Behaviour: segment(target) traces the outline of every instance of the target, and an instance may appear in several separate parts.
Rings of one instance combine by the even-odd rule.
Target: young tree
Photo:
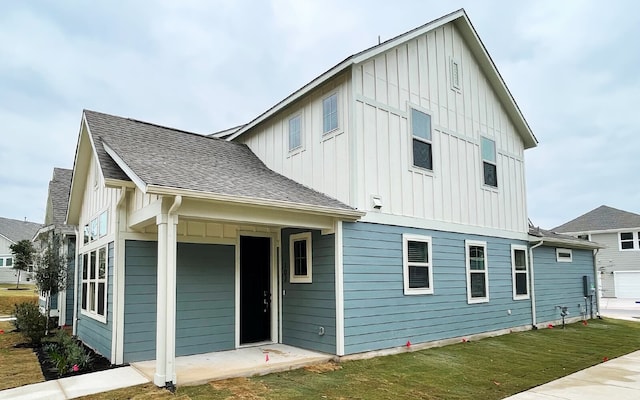
[[[18,277],[17,282],[16,289],[19,289],[20,276],[22,271],[27,271],[34,261],[35,249],[31,241],[24,239],[26,240],[21,240],[16,243],[10,245],[10,249],[14,257],[13,268],[18,270]]]
[[[66,258],[63,250],[61,236],[52,232],[47,240],[43,242],[43,251],[41,255],[36,269],[34,278],[38,289],[46,294],[46,313],[47,321],[49,322],[51,306],[51,298],[56,295],[65,288],[66,282]],[[48,322],[47,323],[47,334],[48,332]]]

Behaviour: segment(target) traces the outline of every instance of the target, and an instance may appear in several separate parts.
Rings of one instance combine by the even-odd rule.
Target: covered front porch
[[[232,350],[176,357],[175,364],[178,382],[182,385],[197,385],[212,381],[240,377],[246,377],[267,374],[299,368],[332,360],[334,356],[327,354],[315,352],[281,344],[266,344]],[[130,364],[153,382],[156,371],[156,360],[137,362]]]

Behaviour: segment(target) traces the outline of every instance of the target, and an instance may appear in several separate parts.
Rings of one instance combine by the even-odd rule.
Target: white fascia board
[[[601,234],[616,233],[634,231],[640,231],[640,227],[630,227],[626,228],[620,228],[601,230],[590,230],[570,232],[557,232],[565,235],[569,235],[588,234],[590,235],[595,234]]]
[[[4,235],[0,233],[0,237],[1,237],[5,239],[13,244],[17,243],[16,242]]]
[[[593,250],[597,249],[606,248],[607,246],[594,242],[580,243],[571,240],[551,238],[546,238],[534,236],[531,235],[529,241],[531,244],[541,242],[545,245],[550,246],[561,246],[574,249],[582,249]]]
[[[105,178],[104,182],[106,187],[120,189],[124,187],[127,188],[136,188],[136,184],[131,181],[127,181],[118,179],[109,178]]]
[[[81,148],[83,141],[83,136],[84,128],[86,128],[87,134],[89,137],[90,135],[89,129],[84,112],[83,112],[80,124],[80,126],[74,159],[74,165],[72,171],[72,178],[70,186],[70,193],[67,206],[67,214],[65,217],[65,223],[69,223],[68,222],[74,209],[72,205],[74,198],[78,195],[82,195],[82,191],[80,194],[76,194],[79,189],[76,189],[77,185],[81,184],[80,182],[85,181],[88,169],[84,168],[78,169],[81,158]],[[82,179],[79,181],[77,174],[79,170],[83,171]],[[77,219],[79,216],[74,214],[73,217]],[[75,214],[79,214],[78,210]]]
[[[367,213],[357,210],[348,210],[289,202],[248,197],[234,196],[177,188],[165,187],[154,185],[147,185],[147,193],[152,194],[176,196],[174,195],[180,195],[191,198],[202,199],[256,206],[267,208],[276,208],[334,217],[352,221],[356,221]]]
[[[147,188],[147,184],[133,171],[117,153],[117,152],[110,147],[107,143],[103,141],[103,146],[108,155],[110,156],[123,171],[142,192],[146,193]]]

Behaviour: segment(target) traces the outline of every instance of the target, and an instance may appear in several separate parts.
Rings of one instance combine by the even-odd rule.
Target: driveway
[[[600,316],[635,321],[640,322],[640,298],[634,299],[602,298],[600,301]]]

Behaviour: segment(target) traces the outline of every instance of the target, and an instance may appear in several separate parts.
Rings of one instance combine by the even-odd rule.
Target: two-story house
[[[583,278],[594,280],[592,243],[528,228],[523,151],[537,145],[535,138],[463,9],[347,58],[245,125],[207,137],[136,120],[89,111],[82,114],[66,224],[79,225],[76,332],[83,341],[117,364],[155,359],[155,384],[176,383],[175,357],[267,343],[281,343],[340,356],[404,349],[406,342],[417,344],[483,333],[502,333],[560,320],[559,305],[569,306],[574,317],[585,316]]]
[[[14,268],[14,256],[10,247],[14,244],[22,240],[31,240],[42,224],[37,223],[0,217],[0,283],[17,283],[18,273]],[[20,274],[20,282],[24,283],[31,280],[31,275],[28,270]]]
[[[626,298],[640,300],[640,215],[603,205],[553,229],[554,231],[597,242],[605,246],[596,253],[597,270],[600,283],[601,296],[607,298]]]

